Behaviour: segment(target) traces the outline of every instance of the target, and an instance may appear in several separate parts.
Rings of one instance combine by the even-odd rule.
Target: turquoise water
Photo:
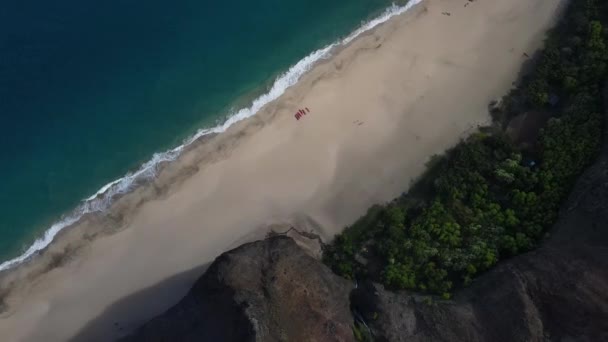
[[[147,0],[9,0],[0,11],[0,206],[0,259],[4,260],[18,255],[52,224],[105,184],[135,169],[157,152],[176,146],[201,127],[212,126],[227,115],[237,99],[264,92],[276,77],[309,53],[346,35],[391,4],[385,0],[263,0],[253,1]]]

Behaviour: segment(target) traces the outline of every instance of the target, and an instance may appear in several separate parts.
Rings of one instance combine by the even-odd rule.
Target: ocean
[[[334,42],[346,43],[358,34],[404,9],[386,0],[265,0],[253,1],[147,0],[55,0],[9,0],[0,11],[0,206],[0,250],[1,270],[8,268],[48,245],[57,232],[75,221],[84,213],[107,210],[113,196],[129,190],[136,178],[153,177],[157,162],[174,159],[189,141],[208,132],[220,132],[233,122],[253,114],[265,103],[277,97],[317,60],[328,57]]]

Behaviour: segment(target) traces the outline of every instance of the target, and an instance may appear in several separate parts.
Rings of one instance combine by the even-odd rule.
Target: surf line
[[[27,260],[34,255],[43,250],[52,242],[60,231],[76,223],[86,214],[106,211],[111,205],[115,198],[131,191],[141,182],[155,178],[160,165],[177,159],[185,148],[207,134],[221,133],[234,124],[256,114],[263,106],[276,99],[284,93],[286,89],[296,84],[304,73],[308,72],[318,61],[331,57],[331,52],[335,47],[347,45],[360,35],[387,21],[393,17],[405,13],[424,0],[411,0],[400,6],[393,3],[379,16],[365,23],[345,38],[313,52],[298,62],[276,79],[270,90],[253,101],[250,107],[243,108],[228,116],[224,123],[214,127],[201,129],[182,144],[168,151],[154,154],[152,158],[135,171],[105,185],[93,195],[82,201],[80,205],[46,230],[42,236],[34,241],[20,256],[0,263],[0,272],[9,269]]]

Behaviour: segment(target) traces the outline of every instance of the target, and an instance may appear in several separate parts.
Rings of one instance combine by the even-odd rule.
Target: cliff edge
[[[426,298],[406,292],[393,293],[376,284],[366,284],[353,292],[352,304],[367,320],[376,340],[389,341],[608,341],[608,142],[604,142],[602,151],[596,162],[580,177],[567,201],[562,207],[557,223],[550,231],[550,235],[537,250],[504,261],[488,272],[478,277],[471,286],[456,292],[453,300],[429,302]]]
[[[306,253],[290,237],[276,236],[265,240],[243,245],[218,257],[203,276],[198,280],[185,298],[165,313],[147,323],[123,341],[350,341],[354,339],[351,327],[353,320],[349,306],[349,295],[352,289],[350,282],[335,275],[324,265]]]
[[[319,261],[309,255],[289,237],[275,237],[241,246],[218,257],[183,300],[164,314],[145,324],[124,341],[352,341],[354,320],[351,308],[366,321],[375,340],[388,341],[608,341],[608,148],[604,148],[599,159],[579,180],[550,236],[539,249],[504,262],[480,277],[469,287],[456,292],[454,299],[449,301],[433,300],[407,292],[391,292],[376,284],[366,283],[353,290],[352,283],[335,275]]]

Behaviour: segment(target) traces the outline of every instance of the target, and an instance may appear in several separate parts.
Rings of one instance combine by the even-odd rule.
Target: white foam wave
[[[254,115],[265,105],[275,100],[283,94],[286,89],[297,83],[301,76],[311,69],[316,62],[331,56],[331,49],[348,44],[361,34],[372,29],[393,17],[405,12],[423,0],[410,0],[406,5],[400,6],[393,4],[378,17],[364,24],[342,40],[315,51],[301,60],[276,79],[270,90],[253,101],[250,107],[241,109],[229,116],[227,120],[222,124],[212,128],[201,129],[182,144],[166,152],[153,154],[152,159],[142,165],[139,169],[105,185],[93,195],[86,199],[71,213],[45,231],[44,235],[36,240],[26,251],[16,258],[3,262],[0,266],[0,271],[8,269],[26,260],[49,245],[60,231],[76,222],[84,215],[96,212],[102,212],[108,209],[115,198],[130,191],[137,182],[144,181],[155,177],[160,164],[174,160],[180,155],[184,148],[203,136],[213,133],[221,133],[228,129],[231,125]]]

